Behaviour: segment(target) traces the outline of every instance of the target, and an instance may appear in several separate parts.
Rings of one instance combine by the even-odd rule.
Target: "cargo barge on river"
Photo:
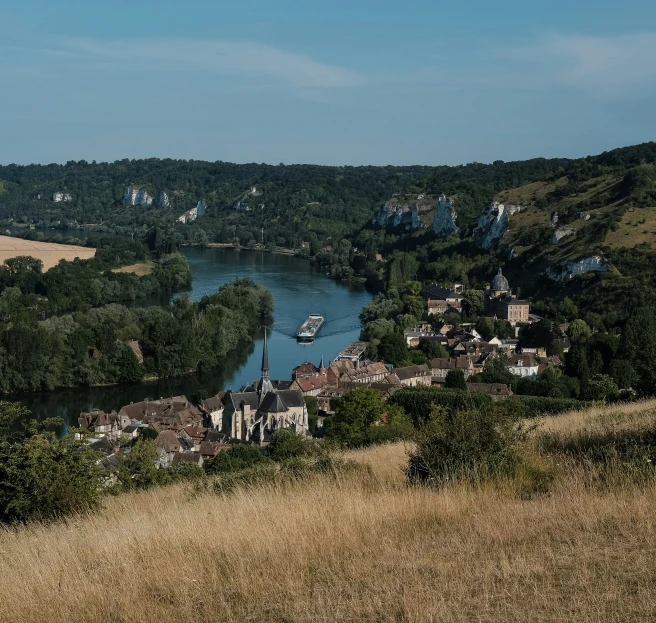
[[[323,316],[316,314],[311,314],[299,329],[296,335],[297,340],[305,341],[309,341],[314,339],[324,323],[324,319]]]

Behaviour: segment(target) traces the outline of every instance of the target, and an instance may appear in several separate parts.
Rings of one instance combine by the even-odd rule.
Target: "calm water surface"
[[[358,340],[360,329],[358,314],[373,297],[363,287],[335,282],[308,261],[291,256],[230,249],[209,249],[185,248],[181,251],[187,256],[194,278],[190,296],[193,301],[215,292],[221,285],[238,277],[247,277],[271,290],[274,297],[274,322],[269,333],[269,358],[270,374],[273,379],[290,379],[292,368],[305,361],[312,361],[317,366],[322,356],[331,361],[349,342]],[[255,341],[227,361],[220,369],[201,375],[194,375],[154,382],[98,388],[88,388],[26,394],[15,397],[28,407],[38,419],[55,416],[63,417],[68,426],[77,424],[78,413],[96,408],[112,410],[134,401],[184,394],[191,398],[200,388],[212,394],[220,390],[237,389],[259,378],[263,335],[259,334]],[[315,341],[310,344],[298,344],[294,336],[298,328],[311,312],[322,314],[326,321]]]

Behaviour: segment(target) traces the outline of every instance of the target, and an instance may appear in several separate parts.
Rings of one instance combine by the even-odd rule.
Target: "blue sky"
[[[558,156],[577,157],[656,138],[656,2],[639,0],[516,1],[360,0],[326,2],[286,0],[241,0],[237,2],[108,0],[5,0],[0,6],[0,163],[40,163],[149,157],[189,158],[243,162],[343,164],[452,164]]]

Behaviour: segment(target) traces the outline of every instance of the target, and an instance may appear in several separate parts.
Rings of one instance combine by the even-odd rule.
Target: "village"
[[[290,371],[290,380],[270,380],[267,335],[264,339],[260,379],[237,392],[224,391],[193,404],[185,395],[131,403],[109,413],[98,409],[80,414],[78,435],[103,455],[102,465],[110,471],[116,467],[120,453],[128,453],[140,435],[153,440],[157,451],[157,468],[183,464],[202,466],[204,461],[237,444],[249,444],[265,449],[276,430],[289,429],[304,437],[321,436],[324,420],[333,414],[335,405],[344,394],[355,388],[367,387],[380,393],[385,400],[404,387],[429,386],[448,386],[449,376],[455,374],[462,377],[466,390],[484,393],[494,400],[504,400],[514,395],[509,384],[470,382],[492,358],[499,358],[511,374],[517,377],[535,379],[548,368],[563,365],[557,355],[548,356],[544,347],[520,347],[518,338],[484,338],[470,322],[453,325],[440,321],[423,323],[403,332],[407,348],[414,349],[424,342],[433,342],[442,346],[449,356],[434,358],[428,363],[401,367],[367,359],[367,342],[349,343],[332,362],[303,362]],[[517,336],[520,327],[540,319],[530,314],[529,302],[514,297],[507,280],[499,270],[486,290],[486,308],[493,318],[507,320]],[[462,313],[463,285],[455,283],[447,287],[433,285],[426,290],[426,315],[429,319]],[[316,399],[316,425],[311,432],[308,404],[310,396]],[[562,349],[566,353],[570,344],[563,334]]]

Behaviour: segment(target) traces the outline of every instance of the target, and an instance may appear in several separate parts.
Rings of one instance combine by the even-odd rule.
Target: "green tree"
[[[297,433],[289,429],[281,429],[274,432],[267,448],[267,456],[275,461],[280,461],[296,457],[306,456],[312,453],[313,449],[312,445]]]
[[[580,319],[576,319],[570,324],[569,329],[569,334],[572,341],[579,341],[582,339],[587,339],[591,337],[592,331],[585,321]]]
[[[383,336],[378,347],[378,353],[380,358],[396,367],[402,366],[406,360],[408,355],[408,351],[405,340],[402,334],[396,333],[393,333]]]
[[[478,333],[482,336],[486,338],[491,338],[494,334],[494,324],[492,320],[488,318],[484,317],[480,317],[475,324],[475,328]]]
[[[448,358],[449,356],[448,352],[442,344],[436,340],[425,338],[421,338],[418,347],[424,354],[429,361],[436,358]]]
[[[336,440],[345,445],[352,446],[358,446],[366,443],[368,429],[375,422],[379,421],[385,410],[385,402],[380,393],[370,388],[357,388],[346,393],[339,402],[327,428],[326,433],[327,438]]]
[[[461,370],[455,369],[457,370],[450,370],[447,374],[445,380],[445,388],[450,389],[466,390],[467,388],[464,372]]]
[[[507,363],[504,357],[502,355],[498,356],[490,356],[486,359],[481,376],[482,383],[496,383],[511,384],[513,381],[513,376],[507,367]]]
[[[620,348],[620,357],[629,361],[636,373],[636,388],[644,394],[653,394],[656,390],[656,367],[654,363],[656,359],[656,315],[653,308],[640,307],[633,312],[627,321],[622,333]]]

